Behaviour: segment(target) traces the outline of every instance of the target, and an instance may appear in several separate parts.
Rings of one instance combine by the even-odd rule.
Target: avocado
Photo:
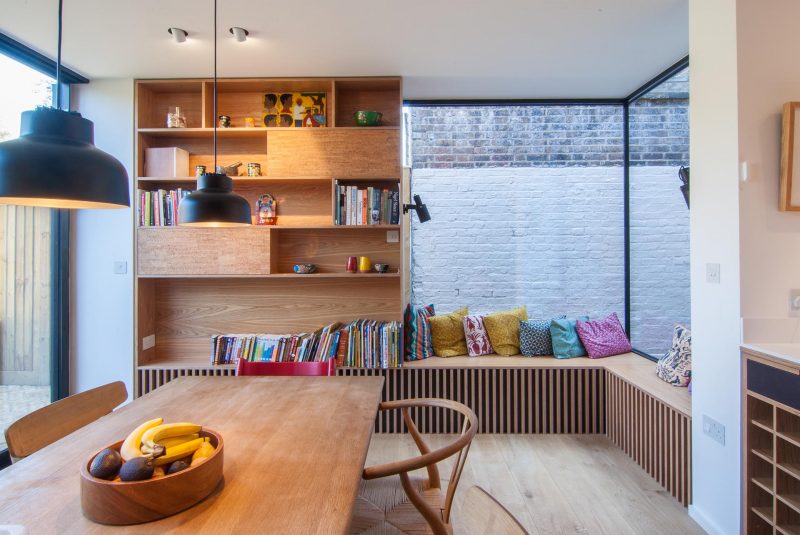
[[[173,474],[183,470],[190,466],[183,460],[179,460],[172,462],[167,471],[167,475]]]
[[[147,455],[142,457],[136,457],[124,463],[120,470],[120,474],[122,481],[137,481],[149,479],[153,476],[154,470],[153,459]]]
[[[110,448],[106,448],[97,454],[92,461],[89,470],[90,474],[94,477],[101,479],[111,480],[117,475],[122,465],[122,458],[117,450]]]

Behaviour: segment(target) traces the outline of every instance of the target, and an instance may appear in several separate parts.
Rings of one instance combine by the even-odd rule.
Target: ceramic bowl
[[[375,263],[374,266],[375,271],[379,273],[385,273],[388,271],[389,265],[384,263]]]
[[[381,112],[373,111],[356,111],[354,114],[355,121],[357,126],[378,126],[381,124],[382,114]]]
[[[304,263],[300,264],[295,264],[293,267],[294,272],[298,274],[309,274],[313,273],[316,269],[316,265],[312,263]]]
[[[214,431],[205,428],[201,431],[200,436],[208,436],[215,449],[214,453],[203,462],[176,473],[143,481],[117,482],[94,478],[88,471],[90,464],[99,451],[90,456],[81,466],[80,473],[81,506],[84,514],[89,519],[102,524],[113,525],[129,525],[157,520],[189,508],[205,498],[216,489],[223,476],[223,443],[221,435]],[[119,450],[123,441],[119,441],[106,447]]]

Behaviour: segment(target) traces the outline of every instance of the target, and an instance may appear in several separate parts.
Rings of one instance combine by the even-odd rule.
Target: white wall
[[[691,107],[690,111],[691,201],[691,279],[693,350],[693,502],[689,512],[709,533],[732,535],[740,531],[740,391],[739,368],[740,315],[739,238],[738,134],[736,0],[690,0]],[[723,447],[702,434],[702,418],[705,413],[726,426],[726,443]],[[706,262],[721,265],[721,284],[705,283]]]
[[[771,0],[765,3],[754,0],[738,1],[739,139],[740,160],[749,162],[753,180],[744,185],[741,194],[741,224],[742,316],[747,317],[787,317],[789,312],[789,292],[791,288],[800,288],[800,214],[778,212],[782,105],[786,102],[800,100],[800,36],[796,27],[800,12],[800,4],[795,0]]]
[[[70,390],[73,393],[116,380],[124,380],[131,394],[133,382],[133,341],[132,209],[86,210],[74,211],[71,221],[71,270],[70,351],[71,367]],[[126,167],[132,183],[133,141],[133,83],[131,79],[92,80],[90,84],[75,86],[71,107],[95,123],[95,145],[119,159]],[[113,268],[115,260],[128,262],[126,275],[115,275]]]

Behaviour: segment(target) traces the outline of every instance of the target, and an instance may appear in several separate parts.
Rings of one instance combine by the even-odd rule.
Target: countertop
[[[800,343],[757,343],[753,342],[751,343],[742,344],[741,348],[746,351],[781,360],[794,365],[800,365]]]

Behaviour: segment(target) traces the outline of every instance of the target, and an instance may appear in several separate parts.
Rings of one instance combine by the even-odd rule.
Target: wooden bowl
[[[174,474],[148,480],[128,482],[115,482],[99,479],[91,476],[88,470],[95,453],[81,466],[81,504],[84,516],[98,523],[112,525],[128,525],[154,521],[187,509],[207,497],[218,485],[223,475],[223,441],[221,435],[209,429],[203,429],[199,435],[210,437],[210,441],[215,447],[214,453],[203,462]],[[119,450],[123,441],[119,441],[106,447]]]

